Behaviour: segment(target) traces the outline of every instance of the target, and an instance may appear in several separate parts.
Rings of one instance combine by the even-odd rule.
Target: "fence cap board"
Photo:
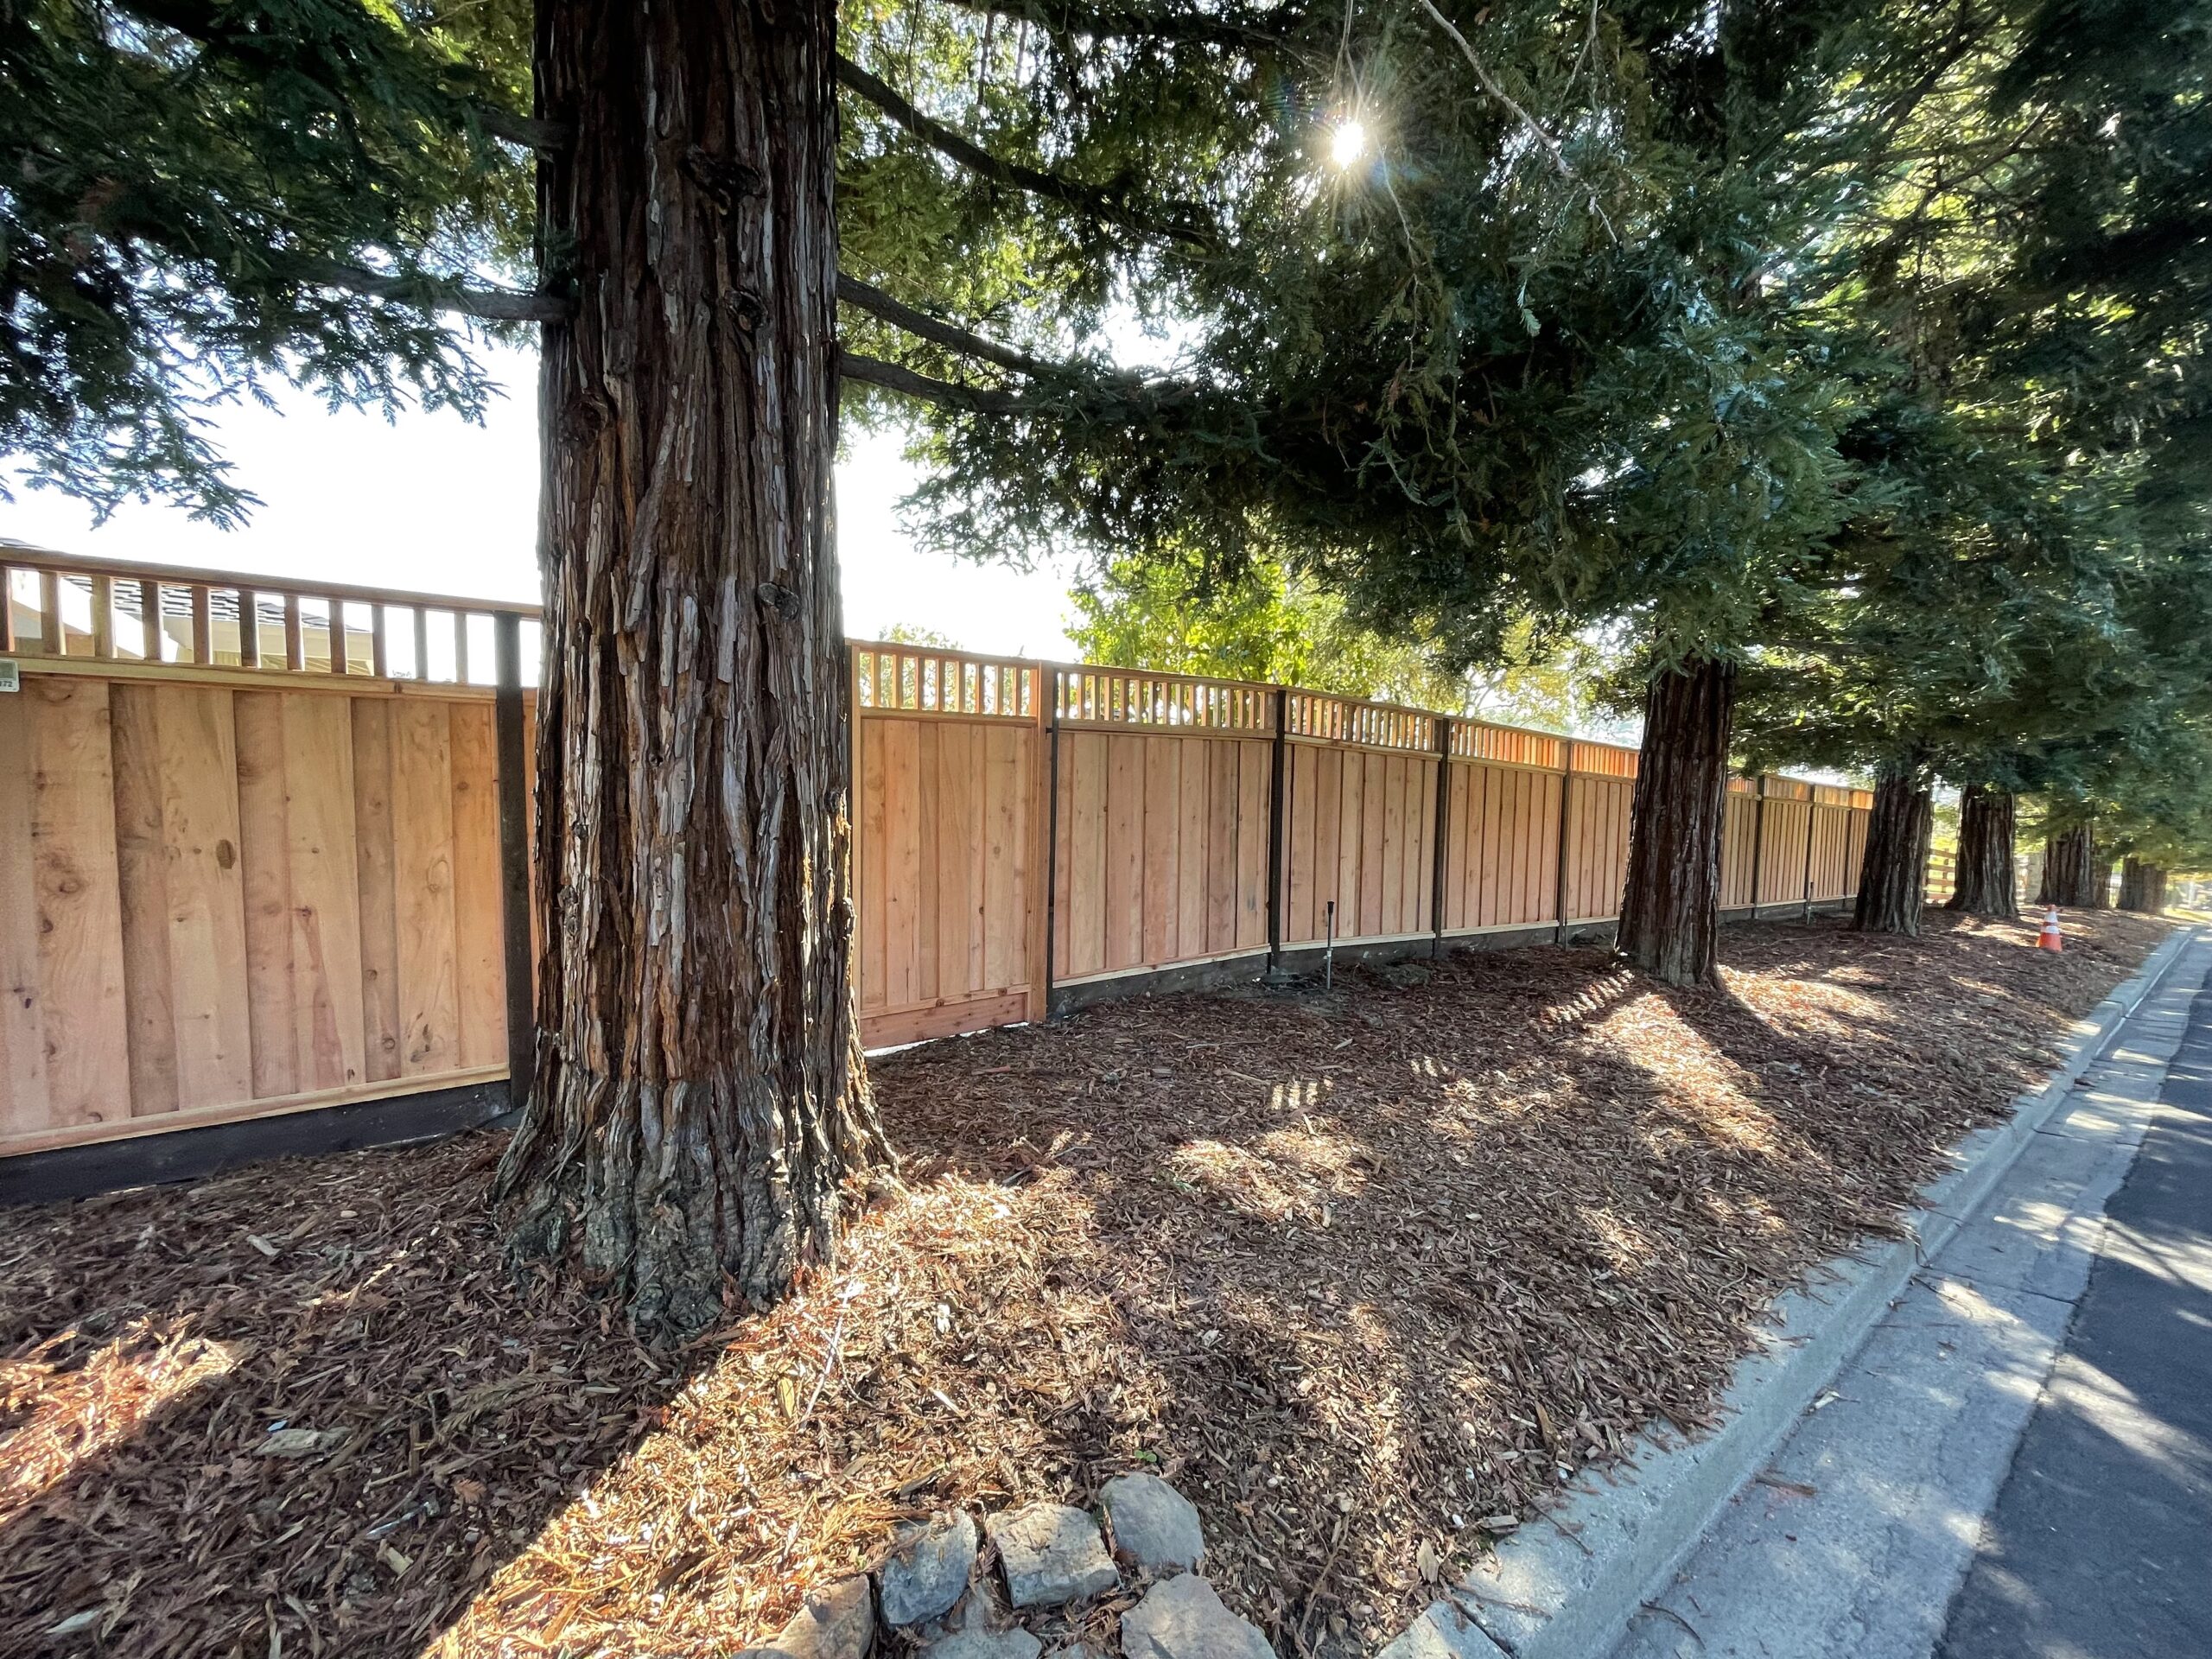
[[[528,618],[540,618],[543,607],[536,602],[473,598],[461,595],[425,594],[404,590],[141,562],[125,563],[67,554],[0,537],[0,569],[111,579],[118,582],[148,581],[185,588],[198,587],[318,600],[492,614],[505,613]]]

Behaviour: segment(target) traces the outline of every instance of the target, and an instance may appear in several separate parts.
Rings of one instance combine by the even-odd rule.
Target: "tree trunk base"
[[[1649,689],[1632,810],[1628,867],[1618,933],[1618,950],[1630,962],[1672,985],[1711,984],[1717,976],[1721,842],[1734,691],[1733,666],[1708,659],[1655,678]]]
[[[1916,768],[1881,773],[1869,823],[1853,923],[1859,931],[1919,936],[1932,825],[1932,804],[1929,789]]]
[[[2015,798],[2010,791],[1969,785],[1962,791],[1955,890],[1945,907],[1954,911],[1989,918],[2016,919],[2018,914],[2014,861]]]

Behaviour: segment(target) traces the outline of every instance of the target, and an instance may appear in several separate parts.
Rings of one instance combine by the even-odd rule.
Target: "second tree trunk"
[[[2043,882],[2037,900],[2038,905],[2079,908],[2093,907],[2096,864],[2091,830],[2085,825],[2046,838]]]
[[[2011,919],[2018,915],[2014,864],[2015,798],[2010,791],[1968,785],[1962,791],[1955,891],[1946,907],[1975,916]]]
[[[1855,926],[1864,931],[1918,936],[1932,827],[1932,802],[1924,776],[1916,766],[1900,766],[1880,773],[1870,817],[1855,913]]]
[[[1627,874],[1618,932],[1619,949],[1630,961],[1673,985],[1708,983],[1715,975],[1720,890],[1720,855],[1735,680],[1732,664],[1708,659],[1656,677],[1648,690],[1638,773],[1634,791]]]

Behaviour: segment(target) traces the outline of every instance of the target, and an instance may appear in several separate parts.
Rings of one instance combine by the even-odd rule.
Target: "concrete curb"
[[[1916,1234],[1825,1263],[1817,1291],[1791,1290],[1772,1304],[1772,1329],[1739,1364],[1722,1399],[1723,1427],[1694,1443],[1646,1431],[1618,1468],[1582,1478],[1598,1485],[1553,1512],[1558,1526],[1525,1526],[1389,1645],[1379,1659],[1593,1659],[1610,1652],[1643,1601],[1688,1555],[1726,1502],[1767,1463],[1774,1449],[1903,1292],[1914,1272],[1948,1240],[1987,1195],[2198,931],[2183,926],[2151,954],[2138,974],[2114,990],[2061,1042],[2062,1064],[2041,1088],[2019,1096],[2005,1122],[1969,1135],[1952,1149],[1953,1170],[1921,1189]]]

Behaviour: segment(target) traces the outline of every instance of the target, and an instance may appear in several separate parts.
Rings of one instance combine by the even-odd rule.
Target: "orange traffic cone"
[[[2037,944],[2039,949],[2054,953],[2063,953],[2063,947],[2057,906],[2053,906],[2049,909],[2039,934]]]

